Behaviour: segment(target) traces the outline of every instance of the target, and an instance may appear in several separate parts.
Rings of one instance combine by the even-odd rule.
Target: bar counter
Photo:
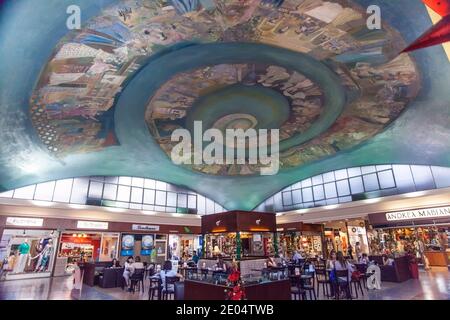
[[[276,280],[265,282],[243,284],[247,300],[290,300],[291,296],[290,289],[291,291],[290,282],[287,278],[282,280]],[[199,280],[190,280],[186,279],[184,282],[184,300],[225,300],[226,294],[225,290],[230,288],[225,285],[219,285],[212,283]]]

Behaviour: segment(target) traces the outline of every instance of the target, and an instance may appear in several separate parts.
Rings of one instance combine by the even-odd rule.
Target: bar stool
[[[149,298],[149,300],[154,300],[155,296],[157,296],[159,300],[160,298],[161,300],[161,279],[158,277],[150,277]]]

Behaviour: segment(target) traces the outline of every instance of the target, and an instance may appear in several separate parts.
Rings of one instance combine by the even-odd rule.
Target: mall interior
[[[450,41],[450,1],[395,0],[44,0],[0,1],[0,300],[425,300],[450,300]],[[252,162],[249,156],[233,163],[220,158],[222,151],[247,151],[254,147],[250,138],[242,148],[217,139],[230,130],[278,130],[279,146],[274,150],[274,135],[261,148],[262,135],[255,150],[269,150],[278,170],[268,175],[266,161]],[[196,125],[201,121],[203,130],[214,129],[214,162],[197,162]],[[173,156],[180,140],[173,138],[180,128],[196,141],[184,145],[188,153],[180,165]],[[207,140],[200,136],[200,154]]]

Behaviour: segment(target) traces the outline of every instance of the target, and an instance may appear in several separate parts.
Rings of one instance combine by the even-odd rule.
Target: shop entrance
[[[50,277],[52,273],[55,255],[54,253],[57,245],[59,232],[52,230],[43,230],[5,229],[0,243],[1,279],[8,280],[25,279],[29,278]]]
[[[55,271],[55,276],[58,276],[72,273],[74,262],[87,262],[110,261],[118,256],[119,233],[101,233],[77,231],[75,232],[66,232],[62,233]]]
[[[200,236],[196,235],[175,235],[171,234],[169,237],[170,260],[178,260],[182,259],[185,260],[189,258],[189,256],[193,256],[194,250],[198,255],[198,251],[200,248]]]

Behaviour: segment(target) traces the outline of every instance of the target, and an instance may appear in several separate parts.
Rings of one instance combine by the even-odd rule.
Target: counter
[[[243,284],[247,300],[291,300],[291,294],[290,292],[291,288],[289,279],[283,279],[257,283],[249,283]],[[229,288],[225,285],[219,285],[209,282],[198,280],[186,280],[184,282],[184,296],[185,300],[225,300],[226,296],[225,290]]]
[[[424,253],[428,260],[430,266],[448,267],[449,264],[448,253],[444,251],[425,251]]]

